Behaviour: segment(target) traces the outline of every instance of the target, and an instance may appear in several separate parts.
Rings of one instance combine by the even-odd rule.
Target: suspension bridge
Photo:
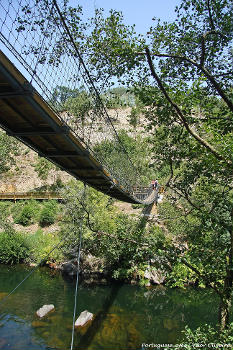
[[[77,179],[114,198],[130,203],[141,203],[149,206],[148,216],[153,206],[157,201],[159,194],[159,188],[146,187],[141,180],[141,175],[134,166],[115,128],[101,97],[102,90],[104,83],[97,80],[98,72],[93,72],[84,60],[79,48],[73,29],[66,20],[67,8],[60,9],[56,0],[26,0],[8,1],[2,0],[0,4],[0,40],[1,44],[0,57],[0,127],[5,130],[7,134],[14,137]],[[76,281],[72,331],[71,350],[73,349],[78,286],[79,280],[79,266],[82,238],[82,216],[79,223],[79,246],[77,254],[77,276]],[[49,256],[56,249],[70,238],[66,237],[56,245],[49,252],[0,303],[3,304],[31,275]],[[17,193],[18,198],[33,197],[34,193]],[[68,107],[79,103],[79,109],[75,112]],[[106,148],[111,144],[111,152],[106,152]],[[5,199],[6,193],[0,196]]]
[[[106,108],[102,101],[99,90],[99,84],[94,82],[94,72],[90,72],[80,53],[74,37],[56,1],[42,1],[23,0],[16,2],[12,1],[8,2],[3,1],[0,5],[1,18],[0,22],[2,50],[0,52],[0,126],[10,135],[16,138],[69,174],[100,191],[119,200],[131,203],[140,203],[148,205],[155,201],[156,193],[152,188],[140,185],[140,175],[128,155],[116,131]],[[79,111],[75,118],[69,110],[67,101],[71,103],[84,94],[88,101],[85,111]],[[114,147],[114,155],[110,156],[106,154],[101,146],[106,142],[111,142]],[[59,93],[60,89],[66,94],[66,101]]]

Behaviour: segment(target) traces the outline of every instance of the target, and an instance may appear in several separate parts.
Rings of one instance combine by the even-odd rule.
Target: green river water
[[[189,289],[183,290],[160,287],[147,288],[135,286],[116,284],[109,286],[92,286],[88,287],[81,284],[78,293],[78,300],[77,313],[87,310],[95,314],[95,319],[88,327],[75,330],[74,349],[85,350],[138,350],[143,348],[141,344],[146,343],[162,344],[167,343],[173,344],[178,343],[185,325],[195,328],[206,323],[216,324],[218,301],[211,291]],[[0,306],[0,350],[25,350],[70,349],[74,296],[75,282],[63,278],[60,273],[46,268],[39,268],[29,278],[15,293],[10,296],[5,304]],[[0,265],[0,300],[20,282],[31,269],[22,265],[16,266],[6,266]],[[43,304],[54,304],[56,310],[40,320],[35,313]]]

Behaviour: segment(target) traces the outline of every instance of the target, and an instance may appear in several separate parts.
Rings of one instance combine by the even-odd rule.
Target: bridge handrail
[[[57,5],[56,0],[19,0],[15,2],[0,2],[0,11],[3,15],[0,19],[0,39],[3,43],[6,51],[11,57],[15,57],[20,66],[28,81],[22,88],[25,93],[30,91],[39,95],[53,109],[61,123],[74,134],[81,144],[85,146],[87,152],[93,155],[110,175],[109,178],[117,180],[112,183],[119,183],[119,189],[122,185],[125,193],[140,198],[144,197],[151,191],[142,188],[138,191],[134,191],[133,186],[138,186],[140,178],[118,135],[103,103],[100,94],[82,57],[66,23],[62,13]],[[58,89],[65,86],[71,96],[74,91],[78,94],[85,90],[91,109],[85,110],[85,116],[87,123],[80,128],[82,119],[79,115],[80,123],[72,122],[72,114],[65,118],[60,111],[64,110],[64,103]],[[104,130],[100,135],[103,141],[114,141],[115,145],[119,150],[119,159],[113,166],[111,160],[106,159],[106,155],[96,151],[95,146],[97,142],[94,136],[99,126],[100,121]]]

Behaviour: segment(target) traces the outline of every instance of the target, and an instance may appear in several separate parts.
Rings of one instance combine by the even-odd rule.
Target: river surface
[[[116,284],[109,286],[94,286],[88,287],[81,284],[78,291],[77,308],[77,313],[87,310],[95,314],[95,320],[87,327],[75,330],[74,349],[85,350],[137,350],[142,349],[142,343],[150,343],[159,344],[168,343],[173,344],[178,343],[185,325],[195,328],[206,323],[216,324],[218,301],[215,295],[210,291],[188,289],[183,290],[160,287],[147,288],[135,286]],[[75,282],[63,278],[60,273],[46,268],[39,268],[7,299],[4,305],[0,305],[0,350],[23,350],[70,349],[74,298]],[[0,265],[0,299],[13,289],[29,272],[31,268],[20,265],[15,266]],[[54,304],[55,310],[41,320],[36,315],[36,311],[45,304]]]

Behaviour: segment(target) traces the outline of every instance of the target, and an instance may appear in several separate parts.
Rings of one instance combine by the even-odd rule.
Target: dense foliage
[[[0,235],[0,263],[8,264],[12,264],[19,263],[24,261],[28,258],[29,254],[29,248],[24,235],[19,233],[13,232],[8,232],[10,231],[6,232],[1,232]]]
[[[206,325],[201,329],[199,326],[195,331],[193,331],[187,327],[186,328],[184,332],[184,337],[181,341],[186,345],[185,349],[189,350],[193,350],[193,344],[203,344],[203,348],[204,346],[211,347],[217,347],[221,348],[228,349],[230,348],[233,341],[233,325],[232,322],[226,330],[224,330],[220,335],[217,330],[210,326]]]
[[[30,203],[23,203],[15,208],[12,209],[15,219],[15,223],[20,224],[24,226],[27,226],[35,222],[37,218],[38,214],[38,212],[40,209],[38,203],[34,200],[32,200],[28,202]],[[21,209],[19,212],[17,209]]]
[[[39,222],[41,226],[48,226],[52,224],[56,221],[57,211],[58,213],[58,207],[56,201],[49,201],[44,205],[42,210],[40,214]]]
[[[33,234],[28,236],[27,236],[26,240],[29,248],[29,252],[28,256],[27,261],[35,263],[39,263],[43,258],[43,264],[48,263],[55,262],[58,264],[63,261],[64,261],[64,257],[62,252],[59,248],[54,250],[52,249],[57,245],[59,245],[59,238],[57,233],[45,232],[44,232],[40,229]]]
[[[37,160],[33,166],[34,166],[35,170],[37,173],[39,178],[45,181],[48,177],[50,171],[55,169],[55,166],[45,158],[38,156]]]
[[[183,0],[176,9],[177,19],[171,23],[161,23],[157,18],[145,37],[136,33],[134,27],[125,25],[123,15],[113,9],[107,16],[102,9],[97,9],[95,16],[87,24],[87,30],[81,38],[77,35],[81,49],[85,52],[89,67],[97,81],[111,84],[117,80],[130,88],[145,107],[144,114],[150,122],[148,128],[154,135],[152,139],[152,154],[156,155],[154,165],[156,170],[167,176],[166,185],[170,188],[167,199],[177,210],[170,210],[164,224],[173,231],[174,237],[169,247],[164,247],[163,253],[170,264],[181,264],[196,277],[197,283],[201,283],[214,289],[220,298],[219,321],[223,330],[228,323],[233,287],[233,208],[232,195],[233,187],[232,132],[233,110],[232,87],[232,45],[233,35],[232,2],[217,0]]]
[[[54,200],[40,203],[34,200],[27,201],[19,201],[15,203],[9,202],[0,202],[0,263],[11,264],[25,262],[38,262],[48,256],[44,262],[56,261],[58,263],[64,259],[62,252],[58,249],[47,255],[54,246],[59,243],[59,238],[57,233],[58,229],[54,232],[50,232],[49,226],[57,220],[57,215],[61,207]],[[14,222],[23,226],[27,226],[33,223],[43,226],[48,226],[48,231],[44,232],[40,227],[36,232],[29,232],[24,231],[23,227],[16,229],[21,231],[15,231],[13,224],[9,219],[12,215]]]
[[[122,214],[111,199],[91,188],[85,188],[76,182],[72,182],[69,186],[64,194],[66,201],[65,203],[64,224],[61,230],[61,239],[65,241],[63,247],[63,252],[69,257],[71,252],[77,251],[78,248],[80,229],[83,234],[83,240],[82,251],[85,256],[89,254],[102,259],[102,267],[109,275],[117,279],[129,280],[136,276],[140,279],[144,280],[144,273],[148,265],[149,261],[154,255],[154,251],[158,249],[165,240],[164,235],[158,227],[153,227],[146,229],[144,220]]]

